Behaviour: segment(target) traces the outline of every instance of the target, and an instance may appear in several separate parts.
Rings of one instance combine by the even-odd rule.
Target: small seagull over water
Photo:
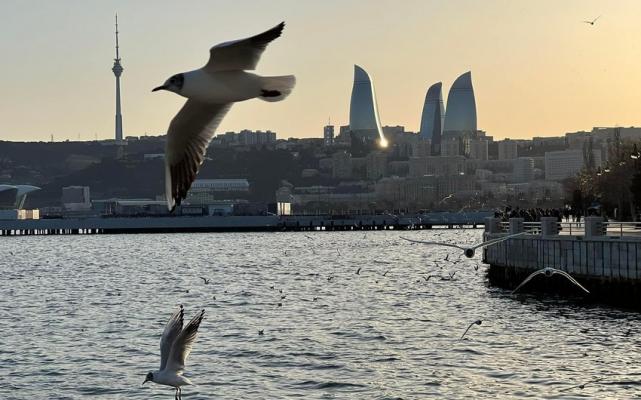
[[[482,320],[477,320],[475,321],[469,325],[463,334],[460,339],[463,339],[469,330],[473,325],[480,325],[482,324]]]
[[[200,279],[202,279],[205,285],[206,285],[210,283],[210,279],[208,279],[206,278],[201,276]]]
[[[285,24],[283,22],[275,27],[252,37],[222,43],[210,48],[210,57],[206,65],[199,69],[174,75],[152,91],[165,90],[186,97],[187,101],[169,125],[165,150],[165,189],[168,208],[172,210],[184,199],[204,159],[208,145],[221,121],[234,103],[255,98],[270,102],[281,101],[289,95],[295,86],[295,77],[291,75],[285,76],[263,77],[246,71],[255,69],[262,53],[270,42],[281,36]]]
[[[578,389],[584,389],[586,385],[593,383],[597,383],[603,380],[603,378],[599,378],[592,380],[579,385],[577,385],[563,389],[560,390],[560,392],[571,391],[569,390]]]
[[[437,245],[457,248],[458,249],[463,250],[465,256],[469,258],[474,257],[476,249],[493,245],[512,238],[525,234],[527,232],[523,232],[515,234],[506,236],[496,239],[489,240],[485,242],[469,247],[464,247],[460,245],[455,244],[446,242],[435,242],[414,240],[409,238],[401,237],[403,239],[410,242],[415,243],[431,245]]]
[[[590,21],[587,20],[581,21],[588,24],[592,26],[594,26],[595,22],[601,17],[599,15],[598,17]]]
[[[566,278],[572,283],[577,286],[586,293],[589,294],[591,293],[571,276],[567,272],[553,268],[547,267],[534,272],[531,274],[520,284],[512,291],[512,294],[516,293],[517,291],[535,277],[539,275],[543,275],[548,278],[556,274],[562,275]]]
[[[175,399],[181,399],[181,386],[193,384],[190,380],[183,376],[186,359],[190,353],[197,334],[198,329],[204,317],[204,309],[194,316],[183,330],[184,310],[182,304],[179,309],[172,315],[168,321],[161,337],[160,346],[161,357],[160,370],[147,373],[143,385],[149,381],[159,384],[175,387]]]

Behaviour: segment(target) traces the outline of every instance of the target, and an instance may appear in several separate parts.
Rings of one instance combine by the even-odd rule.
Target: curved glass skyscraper
[[[366,71],[357,65],[354,65],[354,80],[350,104],[350,116],[349,124],[351,132],[371,132],[379,135],[381,145],[386,146],[387,142],[383,135],[379,117],[374,87],[369,76]]]
[[[471,72],[468,71],[457,78],[450,89],[448,96],[443,132],[454,131],[477,131],[477,120],[475,98],[471,78]]]
[[[426,94],[422,114],[419,134],[421,139],[426,140],[431,140],[432,148],[432,154],[438,154],[440,149],[441,137],[444,123],[445,113],[442,96],[442,83],[441,82],[431,85]]]

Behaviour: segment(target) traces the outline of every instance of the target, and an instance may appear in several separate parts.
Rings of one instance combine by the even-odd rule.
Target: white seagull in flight
[[[483,247],[487,247],[509,239],[525,234],[527,232],[523,232],[514,234],[495,239],[489,240],[485,242],[469,247],[465,247],[453,243],[443,242],[435,242],[414,240],[409,238],[401,237],[403,239],[410,242],[431,245],[436,245],[449,247],[453,247],[458,249],[463,250],[465,256],[469,258],[474,257],[476,249]]]
[[[548,267],[536,271],[528,276],[527,278],[512,291],[512,294],[516,293],[520,288],[526,284],[537,275],[543,275],[548,278],[556,274],[562,275],[566,278],[572,283],[577,286],[586,293],[589,294],[591,293],[571,276],[567,272],[553,268]]]
[[[181,386],[193,384],[190,380],[183,376],[186,360],[191,351],[194,342],[201,322],[204,316],[204,309],[194,316],[183,330],[183,324],[184,312],[182,304],[179,309],[172,315],[167,323],[162,335],[160,343],[161,361],[159,370],[150,372],[146,376],[143,385],[149,381],[159,384],[175,387],[175,399],[181,399]]]
[[[261,55],[269,43],[281,35],[285,25],[283,21],[274,28],[252,37],[218,44],[210,49],[210,58],[206,65],[199,69],[174,75],[167,79],[164,84],[153,89],[153,91],[164,90],[186,97],[187,101],[169,125],[165,150],[165,190],[168,208],[172,211],[185,197],[204,159],[208,145],[220,123],[233,103],[255,98],[270,102],[281,101],[289,95],[295,85],[295,77],[291,75],[286,76],[264,77],[245,71],[255,69]]]
[[[593,26],[595,23],[600,17],[599,15],[598,17],[591,21],[586,21],[588,20],[581,21],[588,24],[589,24]]]

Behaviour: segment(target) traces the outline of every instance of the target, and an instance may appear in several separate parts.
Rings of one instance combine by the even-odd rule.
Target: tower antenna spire
[[[119,53],[118,30],[118,17],[116,12],[115,17],[115,40],[116,46],[115,44],[116,56],[116,60],[120,61]]]

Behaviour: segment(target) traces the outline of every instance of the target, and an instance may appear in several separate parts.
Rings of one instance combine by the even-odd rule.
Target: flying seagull
[[[591,21],[585,20],[581,22],[583,22],[589,24],[593,26],[595,23],[600,17],[599,15],[598,17]]]
[[[560,392],[571,391],[569,390],[578,389],[584,389],[586,385],[593,383],[597,383],[603,380],[605,378],[596,378],[596,379],[589,381],[579,385],[577,385],[563,389],[560,390]]]
[[[469,258],[474,257],[476,249],[483,247],[487,247],[509,239],[525,234],[527,232],[522,232],[520,233],[504,236],[500,238],[489,240],[485,242],[469,247],[465,247],[451,243],[445,242],[436,242],[422,241],[410,239],[404,237],[400,237],[403,239],[410,242],[431,245],[437,245],[457,248],[463,251],[465,256]]]
[[[291,75],[286,76],[264,77],[245,71],[255,69],[262,53],[269,43],[281,35],[285,25],[283,21],[274,28],[252,37],[218,44],[210,49],[210,58],[206,65],[199,69],[174,75],[152,91],[166,90],[188,98],[184,105],[169,125],[165,150],[165,190],[168,208],[172,211],[185,197],[203,161],[209,143],[216,129],[234,102],[257,98],[270,102],[281,101],[289,95],[295,85],[295,77]]]
[[[464,337],[472,326],[475,325],[480,325],[482,324],[482,320],[477,320],[475,321],[469,325],[463,334],[460,339],[463,339]]]
[[[590,292],[571,276],[567,272],[553,268],[547,267],[534,272],[531,274],[520,284],[513,290],[512,294],[516,293],[518,290],[526,284],[532,279],[536,276],[541,274],[548,278],[556,274],[562,275],[562,276],[566,277],[569,281],[577,286],[582,290],[588,294],[590,294]]]
[[[210,283],[210,279],[206,278],[201,276],[200,278],[202,279],[205,285],[209,284]]]
[[[454,196],[454,194],[449,194],[449,195],[440,200],[438,204],[440,204],[448,200]]]
[[[170,318],[166,325],[161,337],[160,346],[161,357],[160,370],[147,373],[143,385],[149,381],[159,384],[175,387],[175,399],[181,399],[181,386],[193,384],[190,380],[183,376],[186,360],[191,351],[194,342],[201,322],[204,316],[204,309],[194,316],[183,330],[184,309],[182,305]]]

